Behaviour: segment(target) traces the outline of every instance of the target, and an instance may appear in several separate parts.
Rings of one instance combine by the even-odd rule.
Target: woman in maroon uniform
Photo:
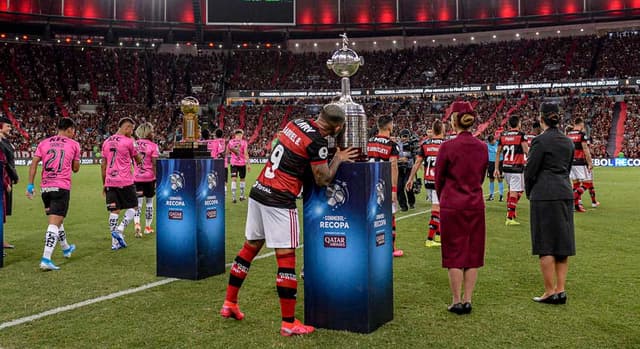
[[[448,310],[457,314],[467,314],[472,311],[471,300],[477,277],[478,270],[484,263],[485,239],[486,232],[485,223],[485,209],[483,197],[482,186],[488,163],[488,152],[486,144],[473,137],[469,130],[477,118],[470,103],[466,102],[454,102],[452,106],[451,126],[457,133],[457,137],[442,144],[437,156],[435,177],[436,191],[440,201],[440,227],[442,235],[442,265],[448,272],[453,301]],[[464,299],[461,295],[461,290],[464,285]]]

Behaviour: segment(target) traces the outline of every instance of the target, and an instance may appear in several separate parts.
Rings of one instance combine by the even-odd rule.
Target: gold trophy
[[[183,114],[182,127],[182,140],[174,143],[173,150],[170,155],[170,158],[193,158],[210,156],[205,143],[199,141],[200,135],[200,127],[198,122],[199,102],[195,97],[184,97],[180,103],[180,108]]]

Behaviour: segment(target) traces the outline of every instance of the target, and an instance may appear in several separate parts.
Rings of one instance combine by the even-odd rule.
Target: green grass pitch
[[[278,332],[280,320],[279,305],[274,282],[276,269],[275,257],[256,260],[240,294],[240,304],[247,317],[242,321],[224,320],[217,314],[224,298],[228,274],[197,281],[178,281],[0,330],[0,347],[5,348],[272,348],[405,348],[409,347],[494,348],[636,348],[640,347],[640,303],[637,296],[640,283],[640,260],[639,169],[597,169],[595,182],[601,207],[576,216],[577,256],[571,258],[567,289],[569,300],[567,306],[553,306],[533,303],[530,298],[544,292],[536,258],[530,254],[528,203],[524,198],[517,207],[521,227],[504,227],[506,204],[495,201],[487,203],[487,237],[486,266],[481,269],[474,299],[474,313],[463,317],[447,313],[446,306],[450,301],[446,271],[440,267],[440,250],[423,247],[428,216],[424,213],[398,220],[398,246],[405,250],[405,257],[394,259],[394,320],[368,335],[322,330],[303,338],[282,338]],[[19,168],[22,181],[15,189],[14,214],[5,225],[5,238],[17,246],[16,250],[8,250],[4,268],[0,270],[0,326],[13,320],[161,280],[155,276],[155,235],[134,240],[131,226],[126,233],[129,248],[112,253],[98,166],[83,166],[74,179],[70,211],[65,224],[68,239],[79,247],[70,260],[63,259],[58,245],[53,259],[62,269],[57,272],[39,272],[38,262],[42,252],[46,220],[39,197],[32,201],[25,198],[26,167]],[[247,201],[234,204],[227,202],[226,261],[231,262],[242,243]],[[422,192],[416,209],[397,216],[427,211],[429,207]],[[303,318],[303,283],[300,279],[297,316]],[[260,168],[255,165],[247,180],[252,183]],[[298,268],[303,258],[301,249],[298,253]]]

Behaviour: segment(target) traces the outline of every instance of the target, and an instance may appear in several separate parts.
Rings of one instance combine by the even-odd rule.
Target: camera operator
[[[400,136],[398,144],[400,149],[400,153],[398,161],[398,183],[397,188],[399,188],[397,193],[398,201],[401,211],[407,211],[409,208],[414,209],[416,200],[413,190],[409,191],[405,190],[405,185],[410,175],[414,160],[418,147],[418,138],[407,129],[400,130]]]

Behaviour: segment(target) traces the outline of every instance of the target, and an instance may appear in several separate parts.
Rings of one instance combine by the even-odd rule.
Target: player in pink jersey
[[[250,169],[248,150],[248,144],[243,138],[244,132],[238,129],[234,133],[234,138],[228,141],[227,151],[231,156],[231,182],[232,202],[236,204],[236,190],[238,178],[240,176],[240,201],[244,201],[245,183],[246,172],[251,170]]]
[[[48,219],[48,226],[45,236],[44,252],[40,261],[40,270],[58,270],[59,268],[52,262],[51,256],[59,240],[64,258],[69,258],[76,248],[75,244],[68,244],[63,224],[68,211],[70,195],[72,172],[78,172],[80,165],[80,144],[73,139],[75,132],[75,122],[69,118],[61,118],[58,123],[58,134],[43,140],[38,145],[29,169],[29,180],[26,194],[29,199],[33,199],[34,193],[34,181],[37,171],[39,162],[42,161],[43,165],[41,177],[41,196]]]
[[[117,133],[106,139],[102,146],[103,160],[101,164],[102,179],[104,187],[103,192],[106,198],[107,211],[110,211],[109,224],[112,240],[112,251],[127,247],[123,233],[128,224],[134,219],[137,202],[136,190],[132,168],[133,159],[139,166],[142,162],[142,157],[135,148],[132,136],[135,124],[131,118],[125,117],[118,122],[118,129]],[[118,225],[120,210],[126,210],[123,218]]]
[[[142,237],[140,222],[141,211],[144,199],[146,198],[145,223],[145,227],[144,234],[150,234],[154,232],[151,226],[153,219],[153,197],[155,196],[156,176],[156,161],[159,156],[158,146],[152,141],[154,136],[154,126],[150,123],[144,123],[138,127],[135,132],[138,139],[134,144],[138,152],[142,157],[142,165],[134,165],[134,176],[138,202],[137,209],[134,217],[135,231],[135,237]]]

